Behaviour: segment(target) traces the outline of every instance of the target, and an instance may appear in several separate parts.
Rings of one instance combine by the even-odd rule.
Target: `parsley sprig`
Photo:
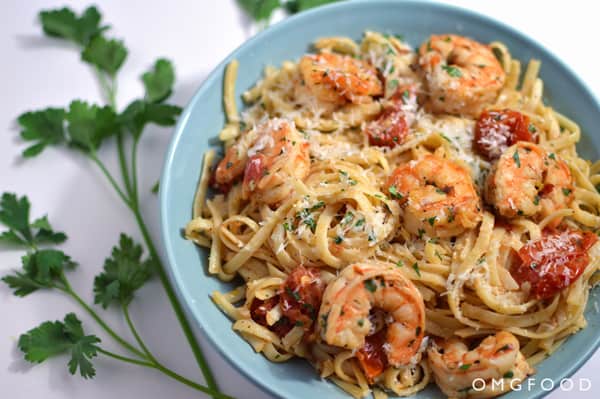
[[[26,296],[40,289],[51,289],[61,291],[73,299],[124,349],[135,357],[131,358],[103,350],[96,336],[85,335],[76,316],[68,314],[63,321],[48,321],[23,335],[19,345],[28,360],[40,362],[58,353],[70,351],[72,356],[68,369],[73,373],[78,370],[83,377],[90,378],[95,374],[90,360],[99,353],[123,361],[156,369],[187,385],[216,397],[227,397],[220,393],[180,303],[175,294],[141,211],[137,175],[137,154],[138,144],[147,125],[172,126],[181,111],[180,107],[167,103],[175,81],[175,73],[171,62],[160,58],[141,77],[145,95],[131,101],[123,110],[117,109],[117,76],[129,53],[123,41],[107,36],[108,26],[103,23],[101,13],[94,7],[89,7],[79,15],[68,8],[41,11],[39,17],[45,35],[73,43],[79,48],[81,60],[90,65],[97,76],[106,104],[96,104],[77,99],[62,107],[53,107],[25,112],[17,118],[21,138],[30,144],[22,153],[25,158],[37,157],[50,146],[63,146],[84,156],[97,166],[136,220],[149,256],[142,260],[142,247],[124,234],[94,281],[95,302],[105,307],[113,303],[119,305],[138,345],[134,346],[118,335],[72,288],[65,273],[76,265],[69,256],[55,248],[40,248],[41,245],[57,244],[66,240],[66,234],[53,230],[47,217],[29,221],[29,200],[14,194],[4,194],[0,202],[0,222],[8,228],[0,233],[0,243],[27,248],[27,254],[23,256],[21,268],[3,279],[18,296]],[[141,339],[129,317],[128,307],[136,291],[149,279],[151,274],[156,274],[160,280],[204,377],[207,386],[200,385],[177,374],[163,366],[150,352]],[[116,140],[119,164],[119,179],[108,169],[98,154],[105,142]]]
[[[16,296],[25,297],[41,289],[55,290],[64,294],[73,300],[98,323],[98,325],[126,351],[135,357],[124,356],[102,348],[100,339],[96,336],[84,334],[81,323],[75,314],[70,313],[61,321],[47,321],[21,335],[18,342],[18,347],[24,354],[24,358],[30,362],[39,363],[62,353],[68,352],[72,355],[67,367],[72,375],[78,372],[85,379],[95,377],[95,369],[91,359],[100,354],[125,362],[156,369],[186,385],[212,395],[216,398],[227,397],[210,388],[203,386],[180,375],[165,367],[151,353],[141,338],[132,321],[129,312],[129,305],[134,298],[134,294],[152,275],[155,269],[155,264],[151,258],[142,259],[142,247],[125,234],[121,234],[119,242],[112,250],[111,256],[105,260],[103,271],[95,277],[94,284],[95,302],[105,308],[112,303],[120,305],[128,325],[138,345],[137,347],[129,342],[108,325],[92,306],[88,305],[73,288],[66,273],[76,268],[77,263],[61,250],[54,248],[41,248],[42,243],[56,244],[51,241],[27,241],[22,244],[29,250],[21,257],[21,268],[1,278],[13,291]],[[30,202],[26,196],[20,197],[14,194],[5,193],[0,210],[0,222],[10,228],[35,225],[29,221]],[[61,235],[60,243],[67,239],[66,233],[52,231],[46,216],[35,221],[43,220],[44,234]],[[7,245],[12,245],[12,241],[4,241]]]
[[[330,3],[336,2],[341,0],[237,0],[238,3],[243,10],[253,19],[258,22],[268,22],[273,12],[278,9],[283,8],[288,12],[292,14],[304,11],[312,8]]]

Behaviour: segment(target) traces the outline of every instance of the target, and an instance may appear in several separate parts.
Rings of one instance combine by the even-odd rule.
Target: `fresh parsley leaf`
[[[237,0],[238,4],[256,21],[264,21],[269,19],[272,13],[275,9],[279,8],[281,4],[279,0]]]
[[[565,196],[569,196],[571,194],[572,190],[567,188],[562,188],[563,195]]]
[[[91,64],[97,67],[108,74],[109,76],[114,77],[116,73],[122,65],[126,58],[127,54],[127,50],[121,41],[111,39],[107,39],[102,36],[98,35],[93,37],[84,49],[81,55],[82,60]]]
[[[19,198],[15,193],[4,193],[0,201],[0,222],[6,226],[12,231],[20,234],[21,238],[28,242],[32,242],[32,235],[29,224],[29,218],[30,202],[26,196]]]
[[[513,371],[510,371],[506,372],[503,376],[503,378],[508,378],[506,379],[513,378],[514,374]]]
[[[74,313],[69,313],[65,317],[63,322],[57,320],[53,322],[47,321],[32,329],[20,336],[18,343],[18,347],[24,354],[24,358],[28,361],[34,363],[40,363],[51,357],[65,352],[70,351],[71,358],[68,364],[69,372],[74,375],[79,368],[80,375],[84,378],[93,378],[95,374],[95,370],[90,360],[97,355],[98,348],[97,344],[101,342],[99,338],[93,335],[85,335],[81,322]]]
[[[31,228],[38,229],[34,236],[34,242],[37,244],[47,244],[45,243],[58,244],[64,242],[67,238],[66,234],[62,232],[55,232],[51,226],[46,215],[40,218],[35,220],[31,225]]]
[[[77,16],[71,9],[66,8],[42,11],[39,15],[43,30],[47,35],[73,41],[83,46],[87,45],[92,37],[99,34],[109,28],[106,26],[100,26],[101,16],[96,7],[87,7],[81,16]]]
[[[296,13],[304,11],[308,9],[335,2],[339,1],[341,0],[294,0],[288,1],[285,5],[289,12]]]
[[[101,144],[103,140],[114,133],[118,128],[116,121],[116,115],[112,109],[108,106],[100,107],[96,105],[89,105],[88,103],[78,100],[71,102],[67,116],[69,138],[73,144],[87,151],[95,151]]]
[[[47,288],[62,287],[64,280],[64,271],[72,268],[76,266],[69,256],[58,250],[50,249],[43,249],[27,254],[22,257],[22,270],[14,272],[14,274],[5,276],[1,279],[14,290],[13,294],[17,296],[23,297],[41,288]]]
[[[95,303],[100,304],[106,309],[113,301],[126,305],[133,299],[135,291],[145,284],[152,275],[153,267],[153,262],[148,258],[142,261],[142,247],[134,242],[132,238],[124,234],[121,234],[118,246],[113,247],[111,256],[105,260],[103,272],[96,277],[94,283]]]
[[[459,368],[464,371],[468,370],[471,366],[471,364],[467,364],[469,363],[465,364],[462,364]]]
[[[444,65],[443,64],[442,69],[445,71],[452,77],[461,77],[462,75],[462,73],[460,69],[456,67],[452,66]]]
[[[64,127],[65,111],[61,108],[48,108],[43,110],[28,112],[22,114],[18,117],[17,121],[21,128],[20,134],[22,139],[26,141],[36,141],[33,145],[24,150],[22,155],[25,157],[32,157],[38,155],[46,146],[58,144],[64,141]]]
[[[135,138],[139,138],[147,124],[152,123],[162,126],[171,126],[175,124],[177,116],[181,113],[181,108],[173,105],[157,103],[151,103],[141,100],[135,100],[127,106],[127,108],[119,115],[118,120],[120,124],[133,134]]]
[[[160,58],[162,59],[157,60],[152,69],[141,76],[145,88],[146,96],[149,102],[160,102],[166,99],[171,93],[175,78],[174,68],[169,60]]]
[[[0,233],[0,243],[12,245],[34,246],[39,244],[52,243],[58,244],[65,241],[67,237],[63,232],[54,232],[46,216],[38,219],[31,223],[29,222],[30,202],[26,196],[20,197],[13,193],[4,193],[0,199],[0,222],[10,229]]]

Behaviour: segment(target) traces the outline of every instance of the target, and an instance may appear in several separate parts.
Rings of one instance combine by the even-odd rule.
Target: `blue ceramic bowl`
[[[208,295],[215,290],[228,291],[232,286],[207,275],[207,252],[182,238],[180,231],[190,219],[192,202],[201,167],[202,154],[210,147],[225,121],[222,105],[222,83],[225,65],[233,59],[238,59],[240,63],[236,92],[237,97],[259,79],[265,65],[279,65],[283,60],[296,59],[306,52],[314,39],[324,36],[341,35],[359,39],[365,30],[403,34],[410,44],[418,45],[430,35],[454,32],[485,42],[500,40],[507,45],[514,57],[524,62],[533,57],[542,61],[541,75],[545,84],[545,95],[553,106],[579,123],[584,133],[578,149],[584,158],[598,160],[600,153],[600,136],[591,134],[600,123],[600,108],[595,98],[572,71],[548,51],[522,34],[499,22],[463,9],[427,2],[374,0],[336,3],[297,15],[271,27],[249,40],[225,59],[203,83],[180,118],[167,155],[161,180],[160,203],[163,242],[167,253],[171,276],[181,299],[209,340],[239,371],[267,391],[277,396],[287,398],[346,398],[350,397],[331,383],[321,380],[305,361],[297,360],[282,364],[274,364],[255,353],[250,346],[231,329],[231,321],[215,307]],[[586,314],[590,326],[571,338],[553,355],[537,367],[537,379],[532,388],[510,393],[506,398],[536,398],[547,394],[540,385],[541,378],[549,378],[556,382],[572,374],[594,353],[600,342],[600,315],[591,308]],[[443,397],[437,389],[431,384],[428,389],[418,394],[419,398]],[[590,305],[599,298],[598,290],[593,290],[590,299]]]

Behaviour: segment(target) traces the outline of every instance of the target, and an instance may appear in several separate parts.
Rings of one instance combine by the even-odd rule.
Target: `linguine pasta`
[[[600,195],[595,188],[600,182],[600,165],[580,158],[575,148],[582,132],[576,123],[544,103],[539,61],[531,60],[522,73],[522,66],[499,41],[480,48],[457,36],[434,36],[417,52],[398,37],[367,31],[360,43],[344,37],[322,38],[313,43],[318,56],[265,68],[263,79],[242,95],[248,107],[238,114],[234,93],[238,62],[231,62],[225,72],[224,101],[227,123],[219,135],[227,155],[216,174],[240,167],[239,178],[218,182],[223,193],[208,195],[212,169],[219,157],[213,149],[206,152],[193,208],[193,218],[185,228],[185,237],[210,251],[208,273],[233,284],[231,292],[212,292],[212,300],[233,322],[233,329],[256,350],[275,363],[295,357],[306,358],[323,378],[327,378],[354,397],[410,396],[435,381],[448,396],[473,396],[472,379],[484,372],[482,364],[508,347],[518,356],[497,378],[521,380],[533,372],[533,366],[551,354],[570,336],[586,326],[584,311],[600,265],[599,247],[587,235],[572,237],[600,227]],[[509,143],[501,125],[488,129],[485,138],[479,141],[489,152],[482,155],[473,145],[485,111],[512,110],[529,123],[530,140],[545,162],[544,188],[536,187],[532,213],[512,207],[516,215],[502,214],[502,201],[517,198],[525,192],[517,180],[535,152],[525,145]],[[345,325],[343,298],[350,303],[355,293],[349,287],[362,289],[369,299],[368,327]],[[415,204],[416,189],[402,192],[400,182],[420,167],[431,167],[428,159],[452,163],[424,173],[434,182],[416,183],[424,191],[421,204]],[[421,302],[409,314],[391,317],[395,292],[391,280],[416,288],[414,294],[401,294]],[[394,323],[417,333],[405,346],[412,347],[408,361],[391,360],[401,349],[389,339]],[[479,357],[472,364],[463,358],[454,365],[434,363],[450,361],[432,351],[464,344]],[[574,259],[582,264],[577,275],[555,288],[546,282],[554,267],[562,267]],[[557,189],[561,182],[548,183],[553,161],[566,163],[572,184]],[[514,271],[520,261],[532,267],[547,261],[550,268],[532,278]],[[491,354],[484,351],[487,337],[501,341],[501,332],[514,341]],[[581,236],[590,241],[585,251],[553,263],[547,259],[579,248]],[[433,211],[418,207],[436,196],[455,203]],[[461,215],[458,201],[472,201],[472,210]],[[472,96],[469,77],[486,90]],[[495,396],[509,389],[487,391],[478,397]],[[384,343],[376,347],[375,336],[384,329]],[[500,177],[515,172],[507,188]],[[357,280],[358,271],[376,276]],[[424,330],[414,317],[423,313]],[[456,45],[449,56],[444,50],[447,45]],[[453,386],[454,379],[466,382],[466,386]],[[252,174],[258,158],[260,175]],[[539,261],[526,263],[527,253]]]

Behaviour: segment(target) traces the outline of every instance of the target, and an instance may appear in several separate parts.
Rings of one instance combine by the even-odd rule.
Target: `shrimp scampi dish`
[[[232,329],[271,362],[285,362],[295,357],[304,358],[320,376],[356,398],[380,398],[413,396],[433,383],[449,398],[493,398],[515,389],[537,371],[535,367],[587,324],[584,312],[590,289],[599,281],[600,165],[580,158],[576,148],[582,132],[576,123],[546,104],[538,60],[529,60],[521,75],[521,65],[501,42],[486,43],[453,33],[432,35],[420,43],[408,43],[398,35],[366,31],[359,42],[346,37],[317,38],[310,53],[265,69],[263,78],[241,95],[246,107],[238,113],[235,84],[238,61],[232,61],[226,69],[223,93],[227,124],[219,135],[223,150],[206,152],[193,207],[193,217],[185,228],[185,237],[209,251],[207,274],[231,283],[231,291],[210,293],[213,301],[233,322]]]

